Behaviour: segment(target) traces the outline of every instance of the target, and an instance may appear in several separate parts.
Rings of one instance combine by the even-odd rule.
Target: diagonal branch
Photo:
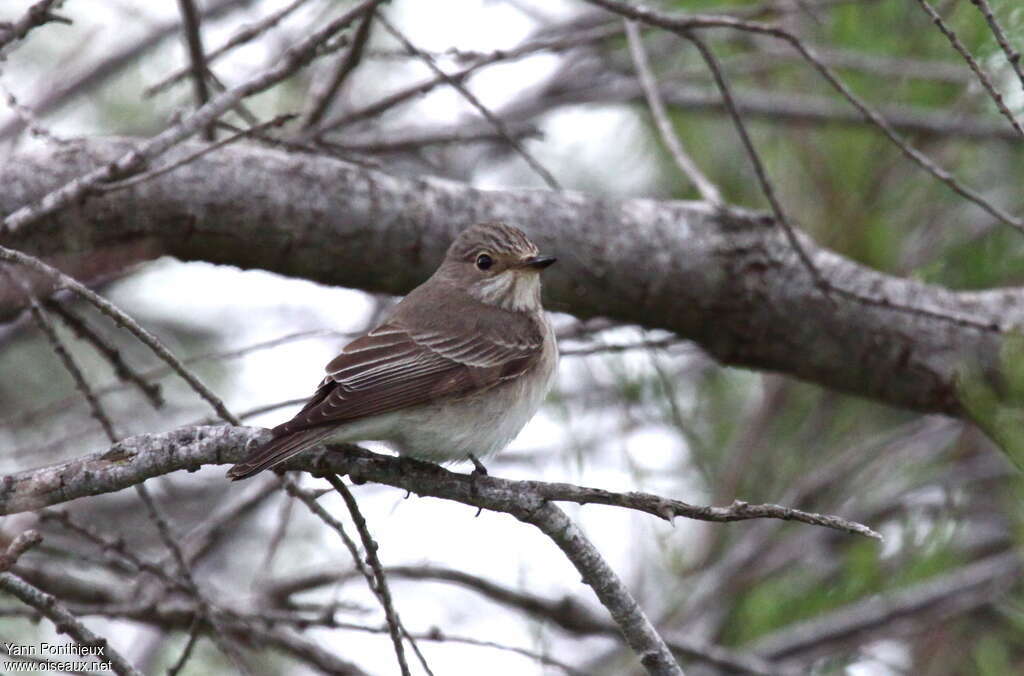
[[[683,146],[671,123],[664,102],[658,89],[658,84],[651,69],[640,31],[635,22],[624,19],[625,31],[630,53],[649,108],[656,127],[663,142],[678,167],[694,186],[705,201],[717,207],[722,205],[722,198],[718,189],[700,170]]]
[[[265,90],[282,81],[313,60],[324,43],[365,13],[374,9],[383,0],[364,0],[356,6],[288,48],[275,65],[217,96],[180,122],[138,145],[115,160],[71,181],[46,195],[35,204],[24,206],[6,217],[0,225],[0,233],[16,231],[44,217],[55,213],[93,193],[100,185],[136,174],[146,169],[148,164],[174,146],[195,134],[233,108],[243,99]]]
[[[178,0],[189,58],[197,108],[209,102],[210,94],[206,76],[208,67],[202,40],[199,14],[193,0]],[[214,127],[210,125],[203,129],[203,139],[209,141],[214,140]]]
[[[106,639],[98,636],[88,629],[53,596],[34,587],[13,573],[0,573],[0,589],[34,608],[54,623],[58,633],[66,633],[83,646],[96,650],[97,657],[102,656],[119,676],[143,676],[122,655],[111,647]]]
[[[398,615],[394,607],[386,575],[377,554],[378,546],[371,534],[353,495],[337,475],[328,474],[326,478],[343,499],[348,509],[362,541],[367,561],[373,573],[374,582],[373,587],[383,606],[389,631],[403,676],[409,676],[409,668],[405,658]]]
[[[62,4],[63,0],[40,0],[28,8],[24,14],[16,21],[12,23],[0,23],[0,57],[2,57],[4,48],[11,44],[23,39],[34,29],[47,23],[56,22],[71,24],[69,20],[52,12]]]
[[[379,19],[380,24],[400,42],[408,53],[419,57],[437,77],[443,80],[471,104],[498,132],[509,144],[543,180],[548,187],[554,190],[559,190],[560,186],[550,171],[543,166],[508,129],[508,125],[491,111],[458,79],[450,76],[441,69],[431,55],[417,48],[396,27],[382,15]]]

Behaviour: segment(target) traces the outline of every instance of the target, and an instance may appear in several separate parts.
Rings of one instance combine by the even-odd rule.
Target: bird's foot
[[[471,476],[488,476],[488,472],[486,468],[480,461],[476,456],[471,453],[468,455],[468,459],[472,462],[474,466],[474,470],[472,471]]]
[[[474,470],[470,473],[471,481],[470,489],[473,496],[477,497],[479,494],[477,483],[481,477],[489,476],[486,468],[474,454],[468,454],[468,459],[474,464]],[[479,517],[483,508],[478,506],[478,510],[475,516]]]

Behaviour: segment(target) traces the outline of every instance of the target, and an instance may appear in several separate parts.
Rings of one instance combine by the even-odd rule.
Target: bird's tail
[[[248,478],[264,470],[275,466],[314,446],[325,438],[330,435],[330,431],[318,430],[304,430],[282,435],[274,438],[254,450],[248,459],[233,466],[227,471],[226,476],[232,480],[239,480]]]

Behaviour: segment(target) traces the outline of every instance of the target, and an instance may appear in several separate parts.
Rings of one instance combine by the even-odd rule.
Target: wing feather
[[[385,323],[348,345],[326,368],[327,375],[309,402],[289,421],[274,428],[272,440],[254,451],[250,459],[233,467],[227,475],[234,479],[244,478],[280,463],[327,438],[332,427],[364,417],[378,415],[439,400],[464,396],[488,389],[525,372],[540,358],[543,335],[538,325],[519,325],[515,335],[508,335],[507,324],[496,323],[479,329],[449,332],[410,328],[395,320]]]
[[[491,387],[526,370],[539,355],[540,342],[524,341],[509,342],[489,339],[486,333],[453,336],[434,331],[415,332],[396,323],[386,323],[351,343],[326,367],[327,375],[316,395],[294,419],[274,429],[276,435],[288,434],[318,426],[342,423],[367,416],[385,413],[443,398],[464,396]]]

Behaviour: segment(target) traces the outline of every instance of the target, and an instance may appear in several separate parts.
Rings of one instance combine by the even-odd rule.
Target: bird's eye
[[[476,265],[478,269],[483,270],[487,270],[492,267],[493,263],[493,259],[486,253],[482,253],[477,256],[476,261]]]

